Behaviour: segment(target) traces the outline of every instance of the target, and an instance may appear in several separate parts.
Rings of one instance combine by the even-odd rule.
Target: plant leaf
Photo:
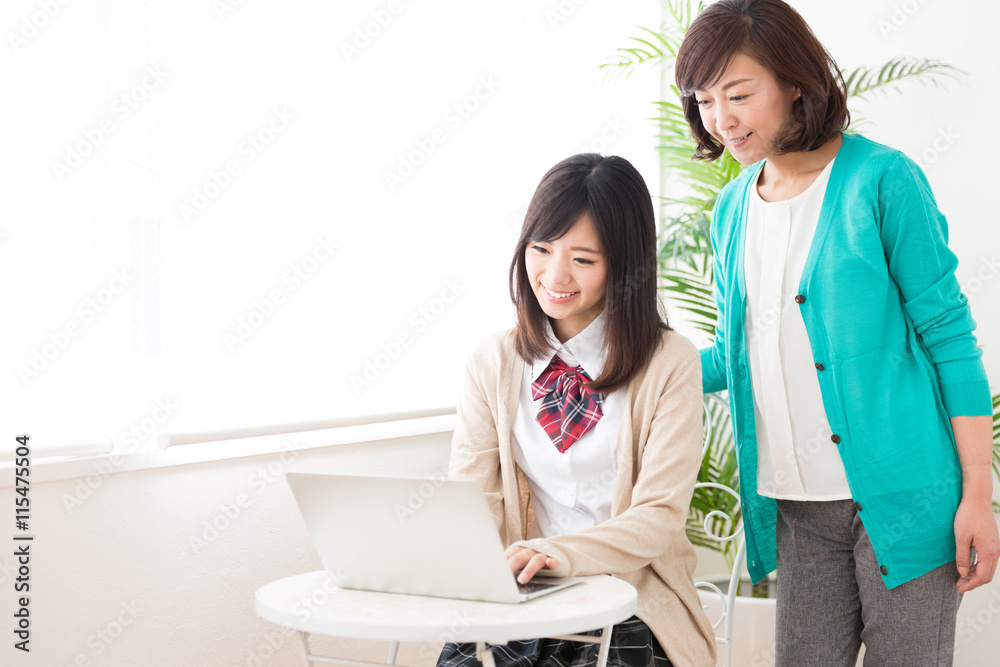
[[[913,80],[924,85],[930,84],[939,87],[948,80],[961,80],[966,73],[962,70],[941,61],[924,58],[898,57],[888,61],[879,68],[861,66],[843,74],[848,98],[868,99],[879,94],[886,94],[890,91],[900,92],[900,84],[905,81]]]

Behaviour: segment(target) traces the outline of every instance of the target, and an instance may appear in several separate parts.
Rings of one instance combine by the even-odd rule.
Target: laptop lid
[[[504,554],[499,534],[481,488],[475,482],[440,479],[300,473],[287,473],[287,478],[323,564],[339,586],[351,589],[500,602],[518,602],[522,600]]]

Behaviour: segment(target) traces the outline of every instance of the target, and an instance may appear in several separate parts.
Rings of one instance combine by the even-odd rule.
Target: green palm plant
[[[740,174],[743,167],[727,152],[715,162],[691,159],[697,149],[681,106],[679,91],[671,85],[672,99],[654,102],[658,152],[661,170],[668,176],[667,191],[671,194],[660,197],[659,264],[661,287],[676,306],[687,313],[689,322],[698,329],[714,336],[717,316],[713,287],[712,254],[709,232],[712,210],[721,189]],[[693,0],[663,0],[665,22],[657,29],[641,28],[642,36],[633,38],[601,66],[610,79],[625,79],[642,68],[659,68],[668,75],[691,21],[705,8],[705,2]],[[940,87],[950,80],[960,79],[965,72],[945,63],[927,58],[897,57],[877,67],[861,66],[842,73],[849,101],[866,100],[902,90],[910,81]],[[739,519],[738,505],[730,494],[708,485],[696,489],[688,522],[688,533],[692,543],[721,551],[731,567],[737,544],[712,540],[704,535],[706,526],[717,534],[726,528],[720,513],[731,512],[730,531]],[[699,483],[718,483],[738,490],[738,474],[731,433],[720,425],[727,417],[725,410],[706,397],[706,453],[698,479]],[[999,395],[994,397],[994,470],[1000,477],[1000,424],[998,414]],[[852,112],[851,132],[866,121]]]

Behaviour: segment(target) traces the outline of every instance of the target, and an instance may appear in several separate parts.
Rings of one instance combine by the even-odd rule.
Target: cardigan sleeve
[[[701,369],[694,346],[685,340],[686,360],[676,365],[660,391],[653,390],[648,400],[632,406],[632,410],[654,410],[654,415],[642,433],[633,433],[633,438],[646,439],[636,466],[637,473],[627,509],[608,520],[577,533],[517,542],[561,561],[559,568],[539,573],[548,576],[584,576],[594,574],[623,574],[639,569],[673,548],[679,540],[686,540],[685,524],[701,456],[702,410]]]
[[[973,332],[976,326],[967,301],[955,276],[958,260],[947,244],[948,232],[946,220],[938,208],[925,175],[914,162],[901,153],[897,153],[894,159],[888,164],[877,185],[881,240],[890,274],[900,289],[904,308],[921,342],[934,365],[948,417],[992,415],[992,405],[989,387],[977,342]]]
[[[482,346],[471,355],[466,366],[463,385],[457,404],[457,420],[453,435],[449,466],[449,478],[477,481],[482,488],[498,529],[502,528],[504,516],[504,503],[496,417],[488,397],[496,394],[496,387],[490,394],[489,385],[491,377],[495,385],[500,362],[491,351],[492,346],[487,344]]]
[[[710,233],[712,248],[712,264],[714,287],[714,293],[717,315],[715,338],[713,344],[700,350],[703,392],[708,393],[724,390],[728,387],[725,342],[726,344],[725,326],[726,270],[724,256],[717,247],[720,203],[724,198],[725,190],[718,198],[713,211]]]

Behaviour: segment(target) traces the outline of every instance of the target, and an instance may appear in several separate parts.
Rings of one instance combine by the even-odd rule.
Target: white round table
[[[504,644],[510,641],[544,637],[560,638],[601,644],[597,667],[604,667],[607,657],[611,626],[633,616],[637,605],[636,590],[625,581],[608,576],[585,577],[583,583],[519,604],[494,603],[339,589],[324,570],[287,577],[262,586],[256,592],[256,613],[263,619],[299,631],[305,664],[309,667],[315,661],[349,664],[384,664],[325,658],[311,655],[308,645],[308,633],[359,639],[388,640],[392,642],[388,664],[394,664],[399,641],[450,641],[476,643],[484,667],[492,666],[492,654],[484,644]],[[601,638],[575,634],[603,628]]]

